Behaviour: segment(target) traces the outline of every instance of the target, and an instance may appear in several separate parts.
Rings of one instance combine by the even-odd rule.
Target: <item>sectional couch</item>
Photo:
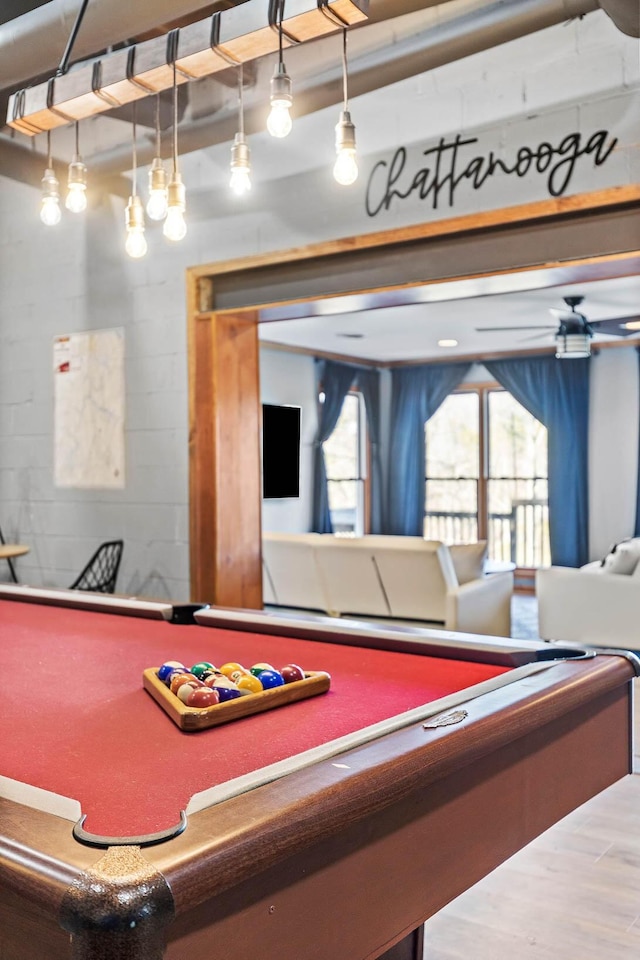
[[[500,636],[510,636],[510,605],[513,588],[513,574],[509,572],[485,575],[483,571],[486,554],[486,542],[449,547],[438,541],[427,541],[419,537],[381,536],[373,535],[355,538],[316,534],[263,533],[263,595],[265,604],[318,611],[328,615],[415,621],[449,630]]]

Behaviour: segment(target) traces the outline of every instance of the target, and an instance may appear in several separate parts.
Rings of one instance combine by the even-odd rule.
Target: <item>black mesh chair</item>
[[[107,593],[114,593],[123,550],[123,540],[116,540],[102,543],[70,588],[85,591]]]

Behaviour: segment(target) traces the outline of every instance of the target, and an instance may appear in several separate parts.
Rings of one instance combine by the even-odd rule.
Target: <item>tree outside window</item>
[[[329,509],[334,533],[345,535],[362,535],[365,529],[366,485],[366,425],[363,395],[353,389],[345,397],[339,419],[330,437],[324,442],[323,448],[328,486]]]
[[[547,488],[547,432],[545,427],[530,414],[506,391],[492,383],[462,389],[450,395],[426,424],[425,536],[449,543],[471,542],[477,539],[487,539],[489,558],[514,562],[518,569],[532,569],[550,563]]]

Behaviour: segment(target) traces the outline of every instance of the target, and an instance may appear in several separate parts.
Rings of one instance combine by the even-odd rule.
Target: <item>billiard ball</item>
[[[170,688],[171,692],[175,694],[182,684],[192,681],[197,681],[197,678],[192,674],[188,672],[178,672],[171,675]]]
[[[201,686],[201,684],[195,680],[193,681],[188,681],[180,685],[176,693],[177,696],[180,701],[186,704],[188,698],[193,690]]]
[[[204,681],[206,686],[218,689],[221,688],[236,689],[236,684],[230,679],[224,676],[219,676],[215,675],[208,678]]]
[[[178,669],[185,670],[186,668],[184,664],[178,661],[166,661],[158,670],[157,676],[162,682],[166,681],[169,675],[173,670]]]
[[[225,676],[218,670],[214,669],[212,670],[206,670],[199,675],[199,679],[204,682],[211,678],[221,677]]]
[[[283,686],[285,681],[281,673],[275,670],[265,670],[260,671],[259,680],[265,690]]]
[[[213,706],[219,704],[219,695],[217,691],[213,689],[204,686],[200,686],[193,690],[187,698],[186,705],[190,707],[203,708]]]
[[[273,671],[274,667],[270,664],[265,662],[261,662],[255,664],[251,667],[249,672],[255,676],[259,676],[261,672],[266,670]]]
[[[190,672],[199,679],[203,673],[212,671],[212,670],[216,669],[212,663],[206,661],[202,661],[197,663],[192,666]]]
[[[282,667],[281,673],[284,680],[285,684],[305,679],[304,671],[297,664],[288,664]]]
[[[230,662],[223,664],[220,668],[220,672],[226,676],[231,677],[234,672],[238,672],[241,674],[246,672],[245,668],[240,664],[236,662]]]
[[[218,694],[220,703],[224,703],[242,697],[243,691],[234,686],[234,687],[217,686],[213,688]]]
[[[177,668],[172,668],[165,678],[164,682],[167,687],[170,687],[172,679],[176,676],[185,673],[189,673],[186,667]]]
[[[260,679],[249,673],[242,674],[237,681],[237,687],[242,691],[246,690],[252,693],[258,693],[263,691],[263,686]]]

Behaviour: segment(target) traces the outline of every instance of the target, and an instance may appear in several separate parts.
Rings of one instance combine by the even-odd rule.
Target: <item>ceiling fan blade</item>
[[[640,335],[640,329],[626,329],[625,324],[631,322],[635,322],[640,323],[640,315],[629,316],[589,321],[590,325],[596,328],[596,333],[604,333],[608,335],[624,337]]]
[[[475,328],[476,332],[486,332],[509,331],[514,331],[532,329],[544,329],[555,330],[557,325],[542,325],[538,324],[536,325],[510,326],[498,327],[493,327]]]
[[[549,339],[552,335],[548,333],[544,333],[542,334],[538,334],[530,336],[522,338],[518,341],[523,343],[538,340]],[[556,329],[554,328],[548,328],[551,329]]]

